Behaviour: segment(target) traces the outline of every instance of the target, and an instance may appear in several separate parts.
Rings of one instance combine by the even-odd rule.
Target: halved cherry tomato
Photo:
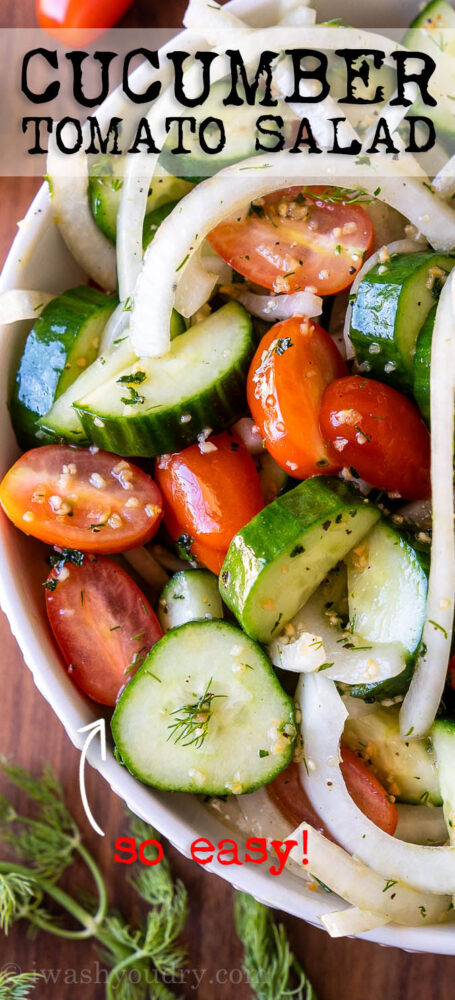
[[[290,475],[300,479],[319,474],[336,472],[341,466],[339,459],[328,454],[319,426],[319,414],[322,396],[327,385],[347,372],[343,359],[329,335],[315,323],[302,317],[294,317],[272,327],[262,339],[250,367],[247,386],[248,403],[254,420],[259,428],[268,450],[278,464]]]
[[[398,391],[379,382],[359,376],[350,376],[334,382],[325,389],[322,401],[320,417],[321,432],[332,457],[347,467],[351,466],[371,485],[408,499],[424,499],[430,495],[430,435],[415,405]]]
[[[78,449],[67,446],[49,445],[26,452],[8,472],[0,485],[0,502],[9,519],[24,532],[49,544],[92,552],[117,553],[143,544],[155,534],[163,514],[161,494],[150,476],[131,463],[110,453],[100,451],[93,455],[88,449]]]
[[[398,815],[396,807],[383,787],[367,765],[354,753],[343,745],[341,751],[342,758],[341,769],[348,791],[357,806],[369,819],[386,832],[392,835],[397,827]],[[307,822],[330,839],[335,839],[328,832],[309,800],[300,782],[298,765],[292,762],[267,788],[268,794],[286,818],[297,827],[302,822]]]
[[[39,24],[48,34],[68,45],[78,46],[89,43],[95,39],[119,20],[131,5],[132,0],[78,0],[36,0],[36,11]]]
[[[156,464],[156,478],[163,495],[166,527],[174,540],[184,536],[183,541],[189,554],[193,555],[214,572],[218,573],[233,536],[264,507],[264,503],[259,478],[252,458],[239,438],[234,433],[224,432],[211,438],[205,444],[192,446],[174,455],[162,457]]]
[[[46,605],[48,617],[54,636],[61,651],[71,678],[91,699],[102,704],[113,706],[121,692],[143,661],[146,655],[162,634],[162,629],[149,603],[133,580],[113,561],[105,557],[86,556],[81,566],[68,561],[60,571],[53,569],[46,583]]]
[[[253,205],[248,216],[242,221],[231,220],[220,223],[208,236],[209,241],[218,254],[238,272],[254,283],[278,292],[292,292],[309,288],[322,295],[334,294],[350,286],[373,242],[373,228],[368,215],[360,205],[330,200],[338,197],[336,188],[318,187],[309,188],[293,187],[278,191],[262,199],[260,205]]]

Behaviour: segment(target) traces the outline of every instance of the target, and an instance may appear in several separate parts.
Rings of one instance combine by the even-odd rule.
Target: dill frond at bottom
[[[299,962],[292,953],[283,925],[277,925],[271,911],[246,893],[238,892],[234,900],[234,914],[237,933],[244,947],[244,969],[250,985],[258,1000],[284,1000],[292,997],[296,1000],[317,1000],[314,990]]]
[[[30,996],[30,992],[41,977],[41,974],[36,972],[15,974],[4,970],[0,972],[0,1000],[27,1000]]]

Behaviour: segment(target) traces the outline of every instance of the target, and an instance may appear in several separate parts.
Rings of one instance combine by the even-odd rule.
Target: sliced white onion
[[[202,244],[201,251],[202,262],[206,270],[212,274],[216,275],[219,283],[224,284],[229,284],[232,280],[233,270],[212,248],[207,240]]]
[[[376,250],[365,262],[355,278],[350,290],[350,300],[346,312],[344,324],[344,336],[347,358],[350,359],[356,355],[350,337],[350,329],[352,313],[352,299],[356,294],[362,280],[369,271],[380,261],[383,256],[385,261],[390,256],[395,253],[408,253],[417,252],[422,250],[422,243],[408,239],[404,239],[395,241]]]
[[[132,298],[136,282],[141,269],[143,256],[142,237],[149,189],[159,158],[159,153],[140,152],[127,154],[117,222],[117,235],[116,244],[119,296],[122,301]],[[167,118],[181,115],[181,107],[176,101],[170,84],[172,75],[171,65],[167,64],[159,70],[163,89],[146,116],[147,124],[157,149],[161,149],[166,139],[165,124]],[[207,44],[204,38],[194,36],[188,31],[179,36],[179,42],[185,45],[185,51],[192,55],[198,50],[202,51],[207,49]],[[191,73],[190,68],[186,75],[186,84]]]
[[[455,579],[454,492],[453,482],[455,367],[455,268],[450,274],[441,293],[436,313],[432,339],[430,385],[431,443],[431,469],[433,525],[426,617],[422,637],[423,651],[418,659],[413,677],[401,709],[400,726],[402,738],[411,739],[423,737],[428,731],[436,715],[444,688],[450,654],[454,615]]]
[[[47,173],[50,180],[52,214],[64,240],[75,259],[89,276],[105,290],[115,291],[117,282],[115,249],[96,224],[88,201],[88,162],[86,154],[82,149],[69,157],[58,150],[54,131],[49,138],[47,164]]]
[[[349,907],[343,910],[335,911],[321,915],[319,919],[332,938],[356,935],[367,932],[385,925],[390,922],[388,918],[381,914],[376,914],[370,911],[362,910],[356,907]]]
[[[0,294],[0,325],[5,325],[38,317],[46,305],[56,297],[50,293],[33,290],[13,289]]]
[[[262,295],[250,292],[247,285],[239,284],[224,285],[219,289],[222,293],[241,302],[252,315],[270,322],[276,322],[299,316],[313,318],[319,316],[322,312],[322,298],[309,291],[301,291],[290,294]]]
[[[438,173],[433,180],[433,186],[440,197],[449,200],[455,193],[455,154],[447,162]]]
[[[200,250],[190,257],[182,269],[180,278],[175,295],[175,309],[186,318],[193,316],[209,299],[218,281],[218,276],[208,271],[202,261]]]
[[[383,831],[361,812],[349,794],[340,769],[340,742],[347,714],[334,682],[320,674],[312,674],[300,680],[297,695],[301,710],[305,757],[314,761],[315,769],[311,770],[300,765],[300,779],[312,803],[328,830],[345,848],[386,879],[385,896],[395,889],[395,881],[425,892],[444,894],[455,892],[455,848],[422,846],[401,841]]]
[[[297,840],[298,846],[291,849],[290,856],[299,867],[302,865],[303,853],[302,832],[308,831],[308,865],[312,875],[324,883],[346,901],[364,911],[375,912],[394,922],[410,926],[426,925],[444,919],[450,906],[450,897],[418,892],[398,882],[388,891],[384,891],[384,879],[378,874],[306,823],[302,823],[298,828],[288,835],[288,839]]]
[[[264,452],[263,442],[258,429],[253,420],[249,417],[242,418],[233,425],[232,430],[235,431],[251,455],[262,455]]]
[[[242,823],[242,832],[246,832],[253,836],[264,837],[268,840],[275,839],[285,840],[290,835],[292,826],[269,797],[265,788],[260,788],[255,792],[237,796],[237,803],[244,820],[244,826]]]
[[[123,302],[119,304],[111,315],[103,331],[100,344],[99,353],[101,354],[111,348],[114,342],[125,335],[126,338],[130,320],[129,311],[125,310]]]
[[[268,652],[273,664],[285,670],[301,673],[310,673],[324,669],[324,676],[347,684],[363,684],[387,680],[400,674],[405,667],[404,652],[401,643],[373,643],[350,631],[342,631],[338,625],[332,625],[324,610],[327,594],[319,587],[316,592],[288,625],[283,634],[272,640],[268,647]]]
[[[287,26],[298,27],[313,26],[316,22],[317,14],[315,10],[309,7],[298,5],[289,10],[280,17],[277,22],[281,26],[285,25]]]
[[[169,578],[169,575],[146,547],[138,547],[127,551],[122,554],[126,560],[133,568],[149,585],[155,591],[160,592],[165,585]]]
[[[379,177],[375,170],[381,170],[380,198],[402,212],[421,229],[437,249],[447,249],[455,244],[455,212],[425,189],[425,176],[406,153],[397,161],[374,163],[366,174],[363,164],[351,162],[349,179],[343,176],[346,166],[344,156],[321,153],[317,158],[317,167],[310,156],[292,158],[284,151],[271,157],[256,157],[227,168],[196,186],[164,220],[147,250],[135,290],[130,329],[132,342],[139,356],[159,356],[168,352],[170,345],[170,320],[174,299],[175,285],[182,262],[195,253],[208,233],[224,218],[254,199],[296,183],[319,184],[325,181],[354,188],[357,184],[373,194],[377,190]],[[153,330],[150,329],[150,315],[154,316]],[[407,171],[414,171],[415,176],[407,176]]]

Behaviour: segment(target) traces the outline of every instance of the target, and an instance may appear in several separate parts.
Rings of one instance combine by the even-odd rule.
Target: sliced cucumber
[[[173,210],[178,203],[178,201],[173,201],[162,205],[148,213],[147,214],[144,220],[143,233],[143,247],[144,251],[152,241],[158,228],[164,220]]]
[[[437,307],[435,304],[430,311],[420,332],[417,341],[414,368],[413,391],[416,402],[426,422],[430,425],[430,384],[431,362],[431,351],[433,330]]]
[[[348,718],[343,735],[342,742],[354,751],[369,764],[388,792],[402,802],[418,805],[427,804],[438,806],[442,804],[441,794],[435,756],[430,739],[426,739],[403,742],[400,736],[399,721],[399,707],[382,708],[375,706],[373,711],[358,718]]]
[[[455,847],[455,720],[439,718],[434,722],[431,732],[431,738],[436,758],[436,762],[443,805],[444,816],[448,830],[451,845]]]
[[[128,336],[122,336],[121,341],[111,353],[99,356],[88,368],[81,372],[77,379],[56,401],[48,412],[40,419],[39,424],[41,428],[55,436],[77,444],[88,443],[83,426],[73,404],[80,395],[90,392],[121,372],[126,366],[134,364],[137,360],[133,350]]]
[[[441,0],[431,0],[419,13],[410,26],[403,39],[403,44],[411,50],[428,54],[436,61],[439,71],[444,70],[446,85],[447,102],[439,97],[437,106],[431,108],[418,99],[410,112],[414,115],[423,115],[433,120],[438,136],[452,152],[455,141],[455,122],[451,98],[455,95],[455,71],[454,67],[455,47],[455,11],[451,4]]]
[[[219,621],[190,622],[170,631],[156,644],[120,698],[112,719],[112,731],[118,752],[128,769],[143,782],[162,789],[219,795],[252,791],[273,779],[291,761],[295,731],[292,700],[283,691],[267,658],[258,645],[231,624]]]
[[[382,523],[375,526],[371,532],[355,550],[347,556],[349,613],[352,627],[369,641],[385,643],[398,642],[402,645],[407,669],[396,677],[382,683],[363,685],[349,689],[352,695],[359,697],[391,698],[406,691],[412,675],[413,666],[420,642],[425,618],[428,581],[428,560],[425,554],[416,550],[407,538],[389,525]]]
[[[295,479],[290,477],[276,462],[268,452],[264,450],[263,454],[259,455],[256,460],[256,464],[260,481],[265,504],[268,504],[290,488],[296,485]]]
[[[351,629],[348,617],[347,576],[345,563],[340,563],[326,578],[282,633],[269,644],[268,651],[273,664],[281,669],[303,672],[325,671],[325,676],[349,685],[363,684],[373,675],[380,675],[382,680],[394,677],[402,671],[406,664],[403,648],[399,642],[389,643],[372,643]]]
[[[10,405],[11,417],[18,441],[23,448],[30,448],[49,439],[38,419],[51,408],[55,400],[62,395],[81,373],[96,357],[102,332],[117,303],[115,299],[93,288],[82,286],[66,292],[52,300],[43,310],[28,335],[18,369]]]
[[[425,251],[411,254],[393,255],[387,264],[378,264],[367,273],[360,283],[352,309],[350,335],[361,370],[368,371],[371,375],[412,393],[414,358],[418,334],[430,310],[439,296],[443,280],[455,264],[455,255],[443,255]]]
[[[174,574],[166,584],[160,596],[158,607],[158,616],[164,632],[191,621],[209,619],[223,619],[223,610],[218,587],[218,578],[208,570],[195,570],[182,570]]]
[[[160,157],[160,164],[171,173],[181,178],[194,179],[203,179],[234,163],[259,154],[255,147],[257,132],[257,120],[262,110],[256,105],[248,106],[244,92],[240,86],[238,92],[245,102],[242,106],[227,107],[222,103],[231,88],[226,79],[211,85],[209,98],[199,109],[195,108],[192,113],[196,120],[195,132],[186,131],[184,145],[186,150],[185,154],[173,153],[173,149],[177,148],[177,140],[175,134],[170,134],[163,147]],[[199,137],[200,124],[208,118],[217,119],[223,121],[226,138],[226,142],[221,152],[212,154],[203,152]],[[208,129],[203,134],[208,147],[217,148],[219,137],[219,130],[215,124],[212,130]],[[270,146],[273,150],[277,140],[270,139]],[[266,146],[267,138],[262,134],[261,143]]]
[[[104,155],[90,168],[89,188],[90,202],[93,215],[97,224],[104,234],[112,243],[116,242],[117,217],[122,193],[123,181],[123,166],[114,159]],[[148,216],[169,202],[176,203],[194,186],[189,182],[162,172],[153,179],[147,202],[147,214],[144,223],[144,239],[151,231],[152,222]],[[148,243],[144,243],[144,248]]]
[[[317,477],[305,481],[270,504],[236,535],[232,541],[220,575],[220,589],[222,597],[248,634],[265,642],[278,633],[306,602],[327,574],[370,529],[380,517],[380,512],[366,501],[354,496],[346,485],[335,479]]]
[[[232,301],[172,341],[170,353],[163,358],[139,359],[132,372],[131,366],[98,388],[82,397],[74,404],[88,438],[100,447],[118,454],[149,457],[176,451],[196,441],[198,436],[207,428],[218,431],[232,424],[242,414],[245,404],[245,384],[249,363],[255,349],[251,320],[242,306]]]

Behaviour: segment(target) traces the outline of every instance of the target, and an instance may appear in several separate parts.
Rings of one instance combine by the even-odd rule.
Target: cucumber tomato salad
[[[164,156],[145,162],[79,158],[79,176],[65,177],[51,143],[48,168],[52,210],[63,237],[91,281],[57,296],[17,289],[0,297],[1,321],[32,320],[14,379],[9,411],[22,454],[0,484],[0,505],[14,525],[49,548],[42,598],[66,673],[88,698],[111,708],[116,758],[139,780],[156,788],[200,795],[232,824],[248,834],[287,837],[309,831],[309,865],[303,869],[300,846],[294,847],[289,864],[313,888],[337,892],[349,906],[322,919],[332,935],[358,933],[391,921],[414,926],[450,920],[455,892],[455,659],[451,659],[454,590],[453,469],[455,350],[455,187],[451,163],[431,182],[421,171],[393,163],[382,183],[355,161],[350,163],[351,181],[337,185],[346,157],[276,157],[269,175],[267,156],[256,156],[250,133],[238,137],[241,170],[220,158],[207,178],[194,148],[184,179],[171,174]],[[448,3],[431,2],[412,25],[431,50],[433,27],[453,27],[455,15]],[[283,2],[282,26],[313,25],[314,10]],[[242,34],[253,30],[215,4],[202,5],[208,18]],[[188,29],[201,22],[201,2],[193,2],[185,15]]]

